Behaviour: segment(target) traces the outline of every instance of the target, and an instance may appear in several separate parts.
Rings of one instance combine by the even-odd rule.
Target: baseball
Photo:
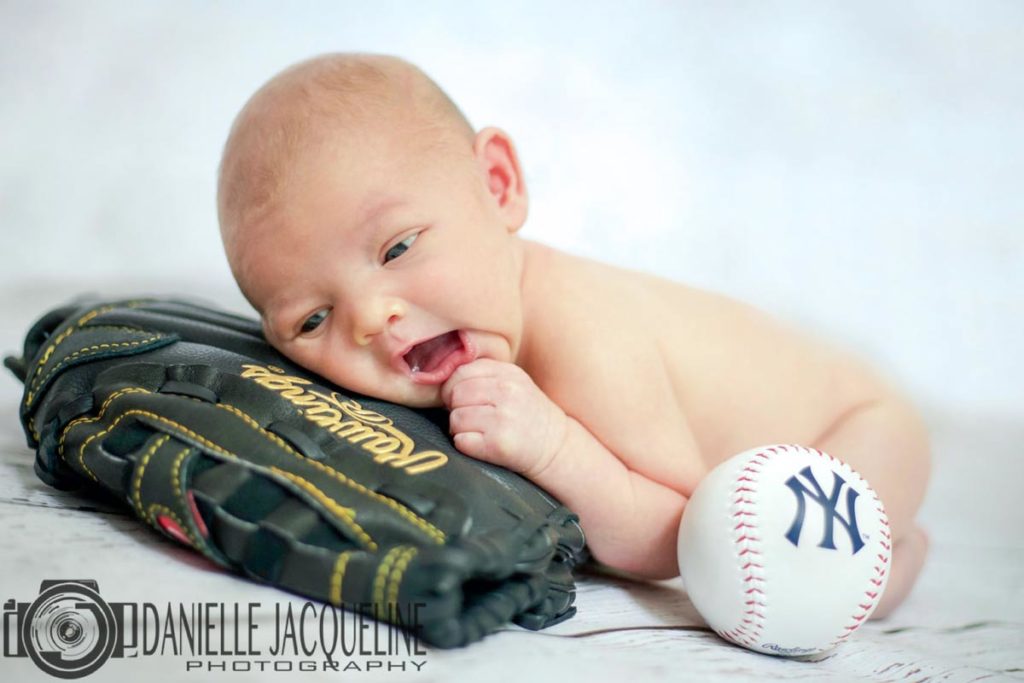
[[[677,547],[682,582],[693,604],[712,628],[725,639],[760,653],[788,656],[815,654],[829,649],[848,638],[872,613],[885,587],[890,568],[891,536],[888,521],[880,500],[865,480],[847,465],[822,452],[796,445],[772,445],[745,451],[721,463],[701,481],[685,509],[680,526]]]

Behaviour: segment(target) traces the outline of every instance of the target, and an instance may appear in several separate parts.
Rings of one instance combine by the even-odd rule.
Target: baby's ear
[[[528,206],[528,196],[515,148],[509,135],[500,129],[493,127],[489,127],[481,130],[476,136],[474,146],[474,154],[483,171],[489,192],[496,202],[499,210],[507,219],[507,225],[511,232],[517,231],[525,222]]]

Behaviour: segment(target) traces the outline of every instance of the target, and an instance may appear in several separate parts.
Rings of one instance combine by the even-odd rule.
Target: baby
[[[287,357],[350,390],[411,406],[446,406],[456,447],[467,455],[510,468],[533,480],[579,514],[592,554],[599,562],[642,578],[660,579],[677,576],[676,533],[689,496],[704,475],[722,460],[749,448],[770,443],[796,443],[817,448],[848,462],[872,484],[887,509],[895,540],[891,580],[874,616],[884,616],[905,597],[923,564],[928,539],[913,521],[924,495],[931,462],[926,431],[906,399],[854,357],[798,333],[741,303],[668,280],[563,253],[517,235],[527,218],[528,198],[520,162],[509,134],[493,126],[475,132],[450,99],[423,72],[396,57],[334,53],[300,63],[277,75],[254,94],[237,117],[223,152],[218,191],[219,221],[228,261],[243,294],[260,314],[267,339]]]

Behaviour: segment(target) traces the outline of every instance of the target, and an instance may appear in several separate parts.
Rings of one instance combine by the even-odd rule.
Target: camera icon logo
[[[89,579],[81,580],[45,580],[41,582],[39,595],[30,603],[16,603],[10,599],[4,606],[4,629],[5,633],[4,654],[28,655],[41,670],[57,678],[72,679],[84,677],[98,670],[111,655],[120,636],[119,622],[110,606],[100,597],[97,581]],[[17,653],[9,653],[9,639],[17,634]]]

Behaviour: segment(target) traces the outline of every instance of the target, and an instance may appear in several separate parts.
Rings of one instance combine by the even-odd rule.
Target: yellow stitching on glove
[[[110,304],[101,306],[85,313],[75,324],[71,326],[55,338],[47,348],[40,359],[37,363],[33,375],[39,372],[59,345],[62,342],[93,318],[103,313],[108,312],[120,306],[131,308],[137,307],[145,302],[142,300],[133,300],[120,304]],[[32,384],[36,383],[35,378],[32,378]]]
[[[391,572],[389,577],[390,583],[387,596],[388,605],[398,609],[398,597],[403,575],[409,564],[419,551],[416,547],[410,546],[402,555]]]
[[[71,361],[76,357],[87,352],[95,351],[101,349],[124,347],[132,347],[151,342],[159,339],[166,335],[157,335],[146,339],[129,342],[103,343],[94,345],[80,349],[65,357],[58,363],[42,378],[37,378],[33,382],[34,385],[39,385],[45,384],[49,377],[55,373]],[[35,398],[35,391],[39,386],[35,386],[28,393],[25,400],[25,404],[31,404]]]
[[[189,445],[184,447],[180,453],[176,456],[171,468],[171,483],[183,507],[189,507],[184,499],[181,486],[179,482],[179,475],[181,463],[187,454],[191,451],[193,447]]]
[[[129,387],[117,391],[111,394],[104,402],[100,410],[100,416],[109,403],[116,398],[127,393],[152,393],[147,390],[137,387]],[[67,425],[61,435],[59,442],[58,452],[61,458],[64,458],[63,454],[64,440],[68,428],[74,424],[96,421],[100,417],[93,417],[83,416],[76,419]],[[29,420],[29,426],[37,442],[41,439],[35,428],[33,415]]]
[[[108,405],[116,398],[129,393],[152,393],[147,390],[135,387],[129,387],[113,393],[105,400],[101,407],[97,416],[85,416],[77,418],[66,425],[60,436],[58,444],[58,453],[62,459],[66,460],[64,453],[64,446],[66,437],[70,429],[74,426],[80,424],[84,424],[100,420]]]
[[[153,503],[145,512],[142,516],[142,521],[146,522],[155,528],[159,531],[164,531],[163,527],[157,522],[157,513],[160,511],[175,521],[191,542],[196,546],[196,539],[188,528],[181,520],[175,512],[165,505],[158,503]]]
[[[300,476],[271,465],[270,470],[294,483],[311,495],[319,502],[333,512],[354,531],[362,545],[367,549],[376,552],[378,548],[377,544],[367,532],[355,521],[356,513],[355,509],[344,507],[313,484]]]
[[[226,457],[238,459],[238,456],[203,437],[182,425],[167,418],[149,411],[140,409],[131,409],[117,416],[108,428],[89,436],[81,446],[79,452],[79,462],[81,466],[94,480],[98,481],[96,477],[84,462],[84,450],[92,440],[108,433],[116,427],[118,423],[126,417],[132,415],[139,415],[150,417],[171,427],[194,439],[210,450]]]
[[[135,470],[132,485],[132,495],[136,505],[136,510],[140,516],[144,516],[144,509],[141,498],[141,485],[145,469],[150,459],[159,448],[170,439],[170,435],[163,435],[157,439],[140,460],[138,465]]]
[[[348,561],[351,557],[353,551],[344,551],[339,554],[335,563],[330,582],[329,601],[336,606],[340,607],[343,605],[342,600],[342,590],[343,580]]]
[[[110,310],[115,307],[107,305],[88,312],[73,325],[57,336],[46,350],[37,365],[35,372],[38,372],[45,364],[52,354],[62,341],[75,332],[84,324],[97,315]]]
[[[384,591],[386,582],[392,566],[397,558],[408,546],[394,546],[385,556],[379,565],[376,574],[373,584],[373,609],[374,617],[378,619],[383,619],[384,603]]]
[[[42,369],[57,347],[72,334],[77,331],[87,322],[98,315],[114,309],[118,305],[105,305],[87,312],[73,325],[56,337],[46,349],[30,375],[26,376],[26,387],[30,384],[36,385],[38,379],[35,375]],[[35,427],[34,416],[29,419],[29,427],[34,437],[36,442],[40,441],[39,434]],[[145,302],[141,300],[131,300],[121,305],[130,308],[137,307]],[[33,392],[39,387],[33,386],[24,403],[28,406],[33,397]],[[135,328],[122,326],[108,326],[117,329],[140,331]]]
[[[96,316],[113,310],[120,306],[117,304],[108,304],[87,312],[73,325],[56,337],[52,343],[47,349],[43,356],[37,365],[37,371],[46,363],[56,348],[62,341],[75,332]],[[141,300],[132,300],[120,305],[130,308],[137,307],[145,302]],[[126,329],[136,329],[134,328],[123,328]]]
[[[314,467],[363,494],[387,506],[412,523],[439,545],[444,545],[446,537],[444,532],[429,522],[398,503],[391,498],[384,496],[328,466],[305,457],[296,451],[278,436],[260,427],[257,421],[236,407],[229,404],[220,403],[216,405],[240,417],[251,427],[303,462]]]
[[[288,443],[275,434],[263,429],[255,419],[240,409],[230,404],[222,403],[217,403],[216,406],[224,409],[239,417],[249,426],[259,432],[263,436],[277,445],[281,448],[296,455],[302,456],[294,451]]]
[[[193,451],[193,446],[187,444],[179,453],[172,464],[171,475],[172,485],[175,491],[177,497],[183,508],[190,511],[191,507],[185,499],[182,487],[179,484],[179,474],[181,465],[186,456]],[[209,558],[218,563],[220,562],[209,549],[208,544],[201,534],[193,537],[191,533],[189,533],[190,538],[194,538],[194,546],[198,548]],[[196,524],[194,520],[190,520],[189,526],[182,525],[184,529],[188,529]]]

